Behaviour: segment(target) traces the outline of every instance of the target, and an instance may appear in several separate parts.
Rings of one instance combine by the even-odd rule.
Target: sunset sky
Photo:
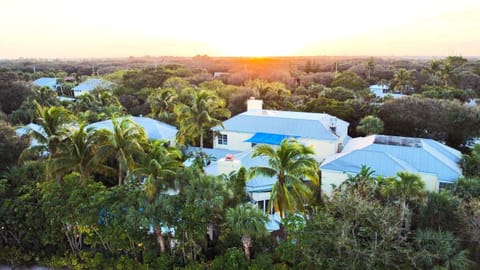
[[[43,58],[119,57],[148,55],[157,56],[193,56],[197,54],[207,54],[211,56],[277,56],[300,55],[425,56],[444,56],[449,55],[480,56],[480,0],[408,0],[398,1],[378,0],[310,1],[302,0],[278,1],[256,0],[166,0],[117,0],[113,1],[101,0],[0,0],[0,58],[36,57]]]

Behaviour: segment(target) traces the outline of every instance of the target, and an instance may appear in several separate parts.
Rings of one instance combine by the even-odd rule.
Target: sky
[[[400,1],[382,0],[288,0],[129,0],[0,0],[0,58],[64,58],[150,56],[193,56],[199,54],[213,56],[290,56],[301,55],[314,56],[318,55],[357,56],[446,56],[451,55],[480,56],[480,0],[404,0]]]

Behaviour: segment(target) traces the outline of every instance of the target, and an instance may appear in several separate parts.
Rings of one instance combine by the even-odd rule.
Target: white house
[[[74,98],[92,91],[98,88],[111,90],[113,83],[101,79],[95,78],[90,78],[81,83],[72,89],[74,93]]]
[[[398,172],[403,171],[418,174],[426,184],[427,189],[433,191],[437,191],[440,187],[454,182],[462,173],[458,163],[461,157],[461,153],[454,149],[431,139],[425,139],[406,137],[379,135],[373,135],[366,137],[362,137],[351,139],[347,144],[341,153],[333,155],[326,159],[321,166],[322,176],[322,190],[328,194],[332,191],[332,185],[338,186],[351,175],[359,173],[363,164],[375,171],[373,175],[386,177],[395,176]]]
[[[224,149],[244,152],[250,150],[257,144],[262,144],[279,145],[282,140],[286,138],[294,138],[301,143],[313,147],[316,154],[316,159],[320,161],[333,154],[340,152],[348,136],[348,129],[349,123],[328,114],[322,113],[312,113],[285,111],[267,110],[262,109],[263,104],[262,100],[251,99],[247,101],[247,111],[231,118],[223,122],[223,127],[217,126],[211,129],[218,133],[214,138],[214,149]]]
[[[405,95],[397,93],[392,93],[388,91],[390,86],[383,84],[379,85],[373,85],[369,86],[370,91],[374,93],[377,97],[385,97],[390,96],[394,98],[399,98],[405,96]]]

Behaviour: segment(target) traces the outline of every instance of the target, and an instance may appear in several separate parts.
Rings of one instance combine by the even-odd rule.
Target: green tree
[[[190,141],[194,142],[196,138],[199,138],[200,144],[200,148],[203,149],[205,135],[209,129],[217,125],[222,125],[221,118],[228,117],[230,116],[230,112],[225,108],[225,103],[210,91],[204,90],[190,92],[188,96],[189,100],[186,105],[182,103],[175,105],[175,113],[177,117],[178,124],[180,128],[179,135],[180,142]]]
[[[131,171],[134,169],[135,161],[134,157],[143,154],[143,145],[146,145],[147,138],[145,130],[136,124],[129,118],[123,118],[120,120],[112,119],[113,125],[113,132],[106,132],[104,136],[105,136],[103,143],[98,150],[96,159],[100,162],[105,161],[108,157],[113,156],[117,162],[118,185],[124,184],[124,181],[127,170]]]
[[[183,164],[180,162],[181,152],[177,149],[165,146],[165,142],[156,140],[154,141],[149,141],[144,154],[142,155],[140,165],[130,173],[132,175],[139,179],[146,177],[144,187],[145,193],[147,200],[144,204],[147,210],[144,212],[149,216],[149,220],[153,222],[154,226],[154,231],[157,236],[157,241],[159,245],[161,253],[166,253],[166,248],[164,238],[162,234],[161,226],[159,226],[162,216],[160,212],[162,212],[162,204],[166,201],[162,198],[158,198],[169,189],[175,189],[179,188],[175,184],[175,177],[177,169],[181,168]]]
[[[411,71],[403,68],[401,68],[395,72],[394,77],[391,84],[393,87],[393,89],[398,91],[402,94],[409,91],[412,86],[414,82],[413,76]]]
[[[463,154],[461,159],[459,163],[461,168],[462,168],[463,175],[467,177],[480,177],[480,144],[475,144],[470,154]]]
[[[174,124],[175,122],[174,106],[176,103],[178,96],[177,92],[171,88],[163,88],[153,91],[152,93],[148,98],[148,102],[150,105],[151,111],[151,115],[155,118],[159,120],[170,124]]]
[[[245,256],[249,263],[251,258],[250,252],[250,248],[252,245],[252,237],[261,236],[267,235],[267,231],[265,225],[268,220],[267,216],[261,210],[254,206],[249,204],[238,204],[235,208],[231,208],[227,209],[226,216],[226,220],[228,224],[234,233],[241,235],[242,242]]]
[[[370,80],[372,75],[375,71],[375,65],[373,57],[372,57],[366,62],[365,66],[366,72],[366,76],[368,80]]]
[[[460,241],[450,232],[437,231],[429,230],[417,230],[414,243],[415,247],[415,260],[416,266],[422,269],[451,269],[453,270],[468,269],[473,264],[468,258],[468,250],[461,250]]]
[[[52,161],[52,172],[57,175],[63,175],[75,171],[80,172],[80,179],[84,181],[90,178],[92,172],[101,172],[108,175],[113,173],[112,169],[98,162],[97,151],[104,141],[102,131],[96,131],[91,128],[87,129],[83,123],[78,127],[68,133],[68,135],[65,139],[59,146],[59,151],[56,157]]]
[[[259,175],[276,178],[276,180],[272,188],[270,198],[270,202],[276,211],[284,218],[286,211],[304,211],[304,204],[312,194],[312,190],[304,182],[309,180],[314,188],[319,188],[318,172],[318,162],[313,158],[314,152],[312,148],[303,145],[292,139],[284,139],[277,149],[269,145],[257,145],[253,151],[252,157],[262,157],[267,159],[268,165],[262,166],[252,167],[250,172],[251,176]]]
[[[370,199],[374,198],[375,194],[377,190],[377,182],[373,175],[376,172],[369,167],[362,165],[360,172],[354,175],[349,175],[347,179],[340,185],[337,191],[345,191],[349,193],[355,193],[359,194],[362,198],[370,198]]]
[[[26,137],[22,138],[18,136],[13,128],[6,122],[0,119],[0,172],[4,171],[5,169],[16,164],[20,155],[24,149],[28,148],[29,141]]]
[[[369,115],[361,119],[359,124],[356,129],[357,129],[357,131],[366,135],[379,134],[383,132],[383,128],[384,126],[382,120],[375,116]]]
[[[394,177],[387,179],[387,186],[385,186],[385,189],[387,196],[399,199],[400,220],[401,218],[402,222],[401,226],[405,227],[407,233],[411,232],[410,231],[410,221],[411,215],[409,207],[409,202],[422,199],[425,193],[425,184],[422,180],[418,175],[407,172],[398,172],[396,177]]]
[[[62,107],[43,107],[35,101],[37,113],[36,121],[41,128],[41,130],[30,129],[29,133],[33,138],[37,140],[39,144],[28,148],[22,152],[21,159],[35,155],[43,159],[47,154],[46,173],[47,176],[52,176],[51,166],[53,165],[52,160],[56,157],[60,145],[67,137],[67,132],[66,125],[71,124],[74,119],[74,117],[71,112]],[[60,180],[57,176],[55,180],[59,181]]]
[[[344,71],[346,72],[342,72],[331,84],[331,87],[342,87],[353,90],[358,91],[356,90],[361,90],[367,87],[367,83],[355,73],[350,71]]]

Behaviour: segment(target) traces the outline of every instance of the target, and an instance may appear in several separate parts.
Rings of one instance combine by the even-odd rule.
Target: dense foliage
[[[28,63],[14,61],[3,64],[0,70],[0,154],[0,264],[19,265],[44,265],[52,268],[95,269],[289,269],[476,269],[480,262],[480,146],[469,147],[480,131],[480,111],[477,106],[463,103],[480,95],[480,62],[457,57],[431,61],[388,61],[381,59],[294,59],[287,63],[273,59],[215,59],[199,56],[181,63],[156,65],[158,59],[148,58],[102,62],[93,73],[116,83],[113,91],[98,89],[79,98],[75,102],[58,100],[56,90],[31,87],[31,81],[42,76],[63,78],[69,75],[79,82],[92,74],[92,67],[88,62],[43,63],[46,69],[32,73]],[[460,165],[465,177],[439,193],[427,193],[419,176],[401,171],[393,178],[373,178],[371,169],[364,167],[358,175],[352,175],[328,197],[320,191],[321,175],[311,149],[294,141],[284,140],[278,149],[259,145],[253,153],[269,160],[268,167],[243,168],[228,175],[209,176],[202,171],[209,159],[202,153],[191,158],[183,150],[186,145],[209,147],[212,142],[211,128],[230,116],[245,111],[245,101],[251,96],[262,99],[267,109],[325,112],[350,122],[350,136],[379,133],[432,138],[464,151]],[[271,235],[266,232],[265,223],[269,217],[249,203],[250,199],[243,190],[250,175],[267,175],[276,179],[270,205],[284,217],[281,230]],[[149,116],[176,126],[180,131],[177,145],[148,140],[144,130],[127,118],[119,118],[128,114]],[[389,84],[389,91],[413,95],[400,99],[376,98],[366,89],[368,83]],[[31,122],[41,125],[45,132],[32,129],[28,135],[19,138],[12,125],[24,125]],[[87,124],[113,118],[113,131],[88,129]],[[223,71],[222,75],[213,80],[213,71]],[[32,138],[36,143],[28,146]]]

